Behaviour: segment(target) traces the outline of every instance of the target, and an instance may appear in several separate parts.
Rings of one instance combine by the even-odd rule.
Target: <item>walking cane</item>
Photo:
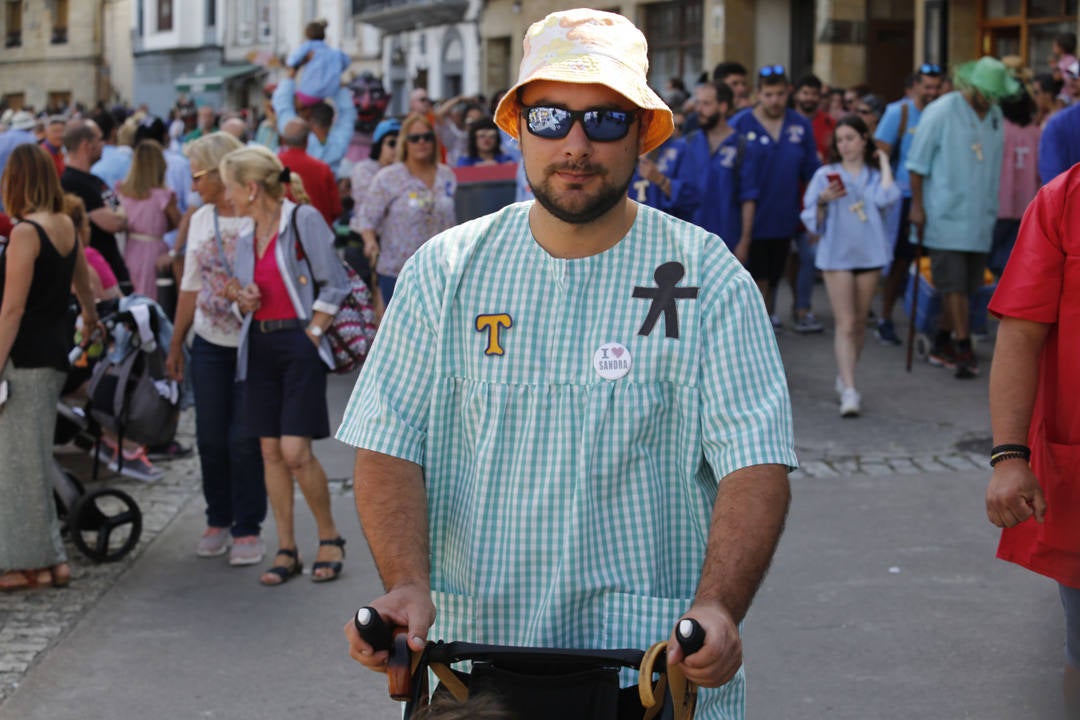
[[[912,305],[910,315],[907,339],[906,369],[910,374],[913,364],[914,338],[916,332],[919,283],[921,272],[921,259],[923,247],[924,231],[924,226],[917,228],[917,242],[915,256],[915,272],[913,280]]]

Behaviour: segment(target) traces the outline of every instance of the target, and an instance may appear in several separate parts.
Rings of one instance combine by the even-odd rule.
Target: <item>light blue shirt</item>
[[[906,105],[908,109],[906,126],[904,132],[904,136],[900,139],[898,163],[895,169],[895,179],[905,197],[910,197],[910,183],[908,171],[905,163],[920,120],[922,113],[910,98],[904,98],[888,105],[875,132],[874,139],[890,144],[891,149],[895,149],[902,119],[902,108]]]
[[[0,174],[2,174],[4,167],[9,156],[15,147],[22,144],[37,142],[33,133],[29,131],[19,130],[9,130],[0,134]],[[2,207],[2,202],[0,202],[0,207]]]
[[[299,76],[298,91],[312,97],[323,99],[334,97],[341,84],[341,76],[351,63],[349,56],[342,51],[328,46],[324,40],[308,40],[295,49],[286,59],[286,64],[290,67],[296,67],[310,51],[313,57],[300,67]]]
[[[351,90],[347,87],[341,86],[334,97],[335,114],[333,124],[329,132],[325,143],[319,141],[314,133],[310,133],[308,139],[307,154],[328,164],[336,175],[353,137],[356,118],[356,113]],[[272,102],[278,121],[278,130],[281,134],[289,120],[297,117],[295,106],[295,81],[286,77],[279,83],[272,96]]]
[[[817,169],[804,194],[801,219],[809,231],[820,236],[815,257],[816,268],[823,270],[852,270],[884,267],[891,261],[892,247],[885,228],[884,211],[899,200],[901,193],[895,182],[884,188],[880,171],[866,167],[856,176],[852,176],[839,164],[830,164]],[[817,199],[829,184],[827,176],[833,173],[840,175],[847,194],[829,203],[826,207],[823,224],[818,224]]]
[[[931,249],[984,253],[989,252],[997,213],[1004,138],[1004,124],[1000,108],[994,105],[981,120],[960,91],[954,91],[931,103],[924,111],[906,162],[907,170],[924,176],[922,197],[926,216],[924,245]]]
[[[90,172],[103,180],[110,188],[114,188],[127,176],[132,162],[133,152],[132,148],[126,146],[110,145],[104,145],[101,158],[91,166]]]
[[[653,208],[639,205],[633,227],[612,249],[576,260],[552,257],[535,242],[527,219],[532,203],[520,203],[444,232],[426,243],[408,262],[336,436],[344,442],[423,465],[429,513],[432,597],[438,612],[430,638],[547,647],[645,648],[665,637],[691,603],[700,578],[713,503],[720,480],[739,468],[768,463],[795,466],[788,391],[774,336],[753,279],[715,236]],[[698,720],[742,720],[745,685],[742,670],[724,687],[699,691]],[[679,267],[674,281],[684,294],[659,319],[647,292],[657,288],[657,270],[670,264]]]

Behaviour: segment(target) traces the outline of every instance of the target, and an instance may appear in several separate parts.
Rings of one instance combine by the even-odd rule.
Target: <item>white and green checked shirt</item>
[[[754,283],[718,237],[643,205],[629,234],[605,253],[573,260],[552,258],[531,237],[528,201],[446,231],[425,244],[403,269],[391,304],[351,398],[337,437],[350,444],[423,465],[429,504],[432,590],[438,616],[429,638],[546,647],[646,648],[664,638],[691,604],[700,574],[718,480],[741,467],[773,463],[795,467],[789,395],[772,328]],[[732,720],[744,716],[744,678],[741,670],[733,682],[701,695],[698,718]],[[693,297],[674,297],[644,335],[658,282],[657,269],[676,262],[685,269],[674,294]],[[630,371],[617,380],[604,379],[597,368],[626,368]]]

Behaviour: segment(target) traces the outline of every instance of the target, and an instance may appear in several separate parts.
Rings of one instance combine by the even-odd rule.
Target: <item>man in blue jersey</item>
[[[686,154],[680,167],[681,182],[696,187],[701,199],[692,219],[695,224],[721,237],[730,249],[743,261],[749,256],[754,213],[758,190],[754,163],[748,156],[745,137],[734,131],[726,119],[735,98],[730,87],[719,81],[701,84],[695,88],[695,108],[701,127],[686,138]]]
[[[701,199],[701,190],[697,183],[684,180],[681,176],[681,167],[685,163],[686,141],[674,134],[659,147],[640,158],[629,187],[629,196],[636,201],[667,212],[683,220],[692,221]]]
[[[911,187],[906,161],[923,109],[940,95],[943,81],[943,68],[934,64],[923,64],[918,68],[910,96],[906,96],[888,105],[874,135],[875,144],[891,157],[896,182],[902,193],[898,227],[893,252],[893,259],[883,287],[882,311],[876,334],[882,345],[897,345],[902,344],[895,331],[892,319],[894,305],[907,281],[909,265],[915,254],[915,249],[910,240],[910,227]]]
[[[1038,150],[1038,164],[1040,180],[1044,184],[1048,183],[1075,164],[1080,161],[1080,102],[1054,114],[1043,129]]]
[[[748,147],[753,147],[757,162],[757,183],[759,190],[748,252],[737,256],[746,263],[761,292],[775,328],[782,327],[774,308],[776,286],[783,275],[792,241],[800,227],[800,183],[808,182],[820,164],[811,123],[794,110],[788,108],[789,85],[784,67],[778,64],[762,67],[757,76],[758,104],[737,114],[731,121],[732,128],[746,137]]]

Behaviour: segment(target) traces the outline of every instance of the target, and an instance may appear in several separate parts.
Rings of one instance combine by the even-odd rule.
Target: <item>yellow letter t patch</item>
[[[504,350],[500,342],[502,329],[512,327],[513,323],[511,316],[505,313],[499,314],[486,314],[478,315],[475,320],[475,329],[479,332],[487,332],[487,345],[485,349],[485,355],[504,356]]]

